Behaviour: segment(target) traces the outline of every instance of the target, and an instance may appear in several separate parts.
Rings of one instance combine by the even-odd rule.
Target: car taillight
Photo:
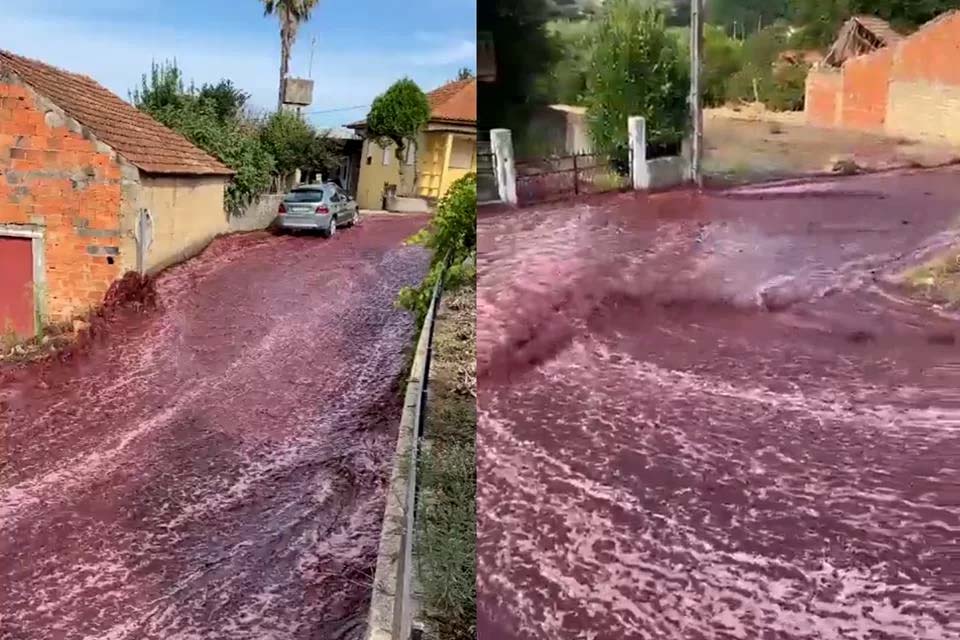
[[[280,202],[278,210],[278,214],[282,215],[286,213],[287,212],[284,202]]]
[[[330,211],[326,205],[320,205],[316,207],[315,212],[317,214],[326,214]]]

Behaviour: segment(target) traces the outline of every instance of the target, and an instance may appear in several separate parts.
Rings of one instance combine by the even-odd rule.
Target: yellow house
[[[419,197],[434,201],[444,195],[451,184],[468,173],[476,171],[476,152],[477,132],[476,111],[477,81],[472,78],[449,83],[427,94],[431,109],[431,118],[418,137],[415,152],[412,145],[407,148],[402,184],[399,164],[392,144],[384,147],[369,139],[364,140],[357,191],[357,200],[360,207],[366,209],[381,209],[384,205],[384,195],[389,188],[396,187],[398,195]],[[365,121],[347,125],[363,137],[365,130]]]

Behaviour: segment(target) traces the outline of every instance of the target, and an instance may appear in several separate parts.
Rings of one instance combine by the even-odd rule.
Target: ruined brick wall
[[[891,83],[887,119],[887,131],[892,134],[920,138],[926,138],[960,144],[960,12],[953,12],[936,19],[902,42],[897,49],[891,74]]]
[[[840,113],[842,102],[842,76],[840,72],[827,69],[815,69],[809,73],[806,82],[805,110],[807,122],[815,126],[828,127],[838,126],[840,120]]]
[[[36,284],[47,322],[68,320],[100,303],[109,286],[120,274],[120,223],[122,170],[119,159],[102,145],[85,134],[80,126],[13,77],[0,75],[0,235],[3,227],[39,230],[43,233],[44,270],[42,281]]]
[[[841,122],[845,128],[860,130],[883,132],[885,122],[890,78],[893,61],[894,49],[884,48],[870,54],[849,60],[843,66]]]
[[[895,46],[847,61],[839,73],[816,69],[808,75],[806,113],[808,122],[820,126],[840,126],[844,128],[882,132],[893,135],[960,144],[960,10],[941,16]],[[838,109],[838,115],[831,121],[831,109]],[[834,84],[838,77],[841,84],[838,90]]]

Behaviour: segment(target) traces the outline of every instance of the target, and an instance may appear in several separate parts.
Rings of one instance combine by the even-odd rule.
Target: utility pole
[[[702,75],[703,23],[703,0],[691,0],[691,85],[690,104],[693,127],[693,136],[691,148],[691,171],[693,180],[699,189],[703,187],[702,163],[703,149]]]

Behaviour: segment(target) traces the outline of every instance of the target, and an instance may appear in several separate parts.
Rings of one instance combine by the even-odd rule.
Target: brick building
[[[0,50],[0,333],[12,330],[21,335],[33,334],[43,323],[69,320],[97,306],[112,283],[129,270],[155,271],[200,251],[214,236],[227,230],[228,219],[224,211],[224,189],[233,172],[175,132],[171,131],[90,79]]]
[[[836,61],[812,70],[807,79],[805,115],[811,124],[877,132],[917,139],[960,144],[960,44],[960,11],[953,11],[940,16],[907,37],[886,33],[867,54],[845,57],[833,55],[837,51],[850,48],[839,46],[851,31],[846,28],[826,61]]]

